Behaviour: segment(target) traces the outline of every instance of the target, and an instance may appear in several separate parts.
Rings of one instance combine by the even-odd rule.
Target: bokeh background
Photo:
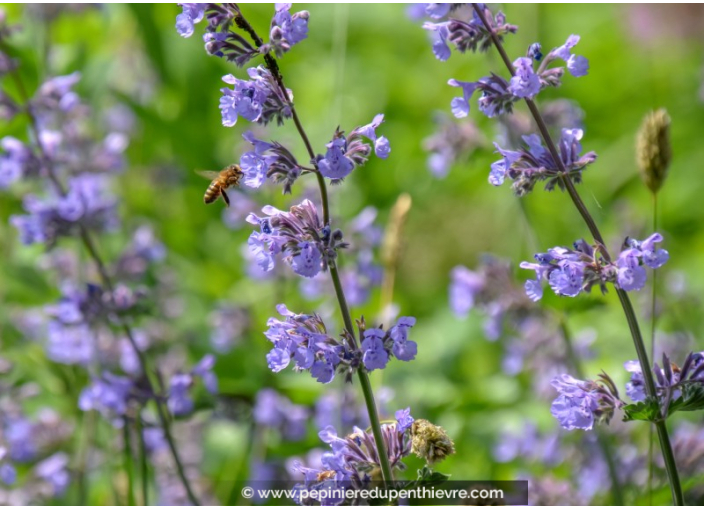
[[[451,269],[460,264],[474,269],[486,253],[516,264],[540,250],[589,235],[566,194],[537,191],[519,201],[507,187],[495,188],[486,183],[498,126],[474,109],[463,122],[474,122],[484,137],[454,164],[446,178],[436,179],[428,170],[424,140],[433,134],[438,111],[447,114],[456,90],[445,84],[450,77],[471,82],[493,70],[505,74],[496,55],[456,54],[444,63],[433,58],[427,34],[400,4],[300,4],[311,12],[309,37],[282,58],[281,68],[316,151],[321,153],[337,125],[348,131],[383,111],[387,119],[380,131],[392,142],[389,160],[372,159],[331,192],[333,215],[349,219],[371,204],[382,228],[396,199],[404,192],[412,198],[398,262],[394,300],[402,314],[418,318],[411,337],[420,345],[416,361],[392,364],[372,381],[392,391],[389,410],[411,406],[412,414],[443,426],[455,441],[457,454],[437,467],[455,479],[551,478],[568,493],[580,495],[589,473],[583,459],[542,462],[523,452],[506,461],[496,457],[505,429],[527,434],[530,422],[546,435],[555,429],[548,395],[537,392],[533,372],[504,373],[505,343],[485,339],[482,312],[457,319],[447,303]],[[229,129],[221,125],[218,104],[223,74],[245,72],[205,53],[198,35],[184,40],[174,30],[177,5],[118,4],[92,7],[2,5],[8,20],[23,27],[12,39],[31,90],[46,77],[81,71],[77,91],[97,112],[118,106],[133,123],[125,171],[118,179],[124,230],[101,240],[101,247],[108,257],[117,255],[136,225],[150,224],[168,251],[163,265],[172,277],[169,344],[193,362],[212,350],[213,312],[223,305],[243,307],[249,320],[228,351],[216,355],[221,397],[204,402],[197,414],[202,474],[219,502],[241,503],[235,481],[247,479],[259,462],[283,466],[287,458],[321,447],[312,411],[323,392],[352,392],[345,406],[361,405],[361,393],[338,378],[328,388],[290,370],[272,375],[264,361],[271,344],[261,335],[277,301],[298,312],[335,309],[332,299],[302,300],[296,279],[283,277],[265,282],[250,280],[242,250],[250,231],[245,225],[232,230],[222,220],[224,204],[202,205],[206,184],[193,169],[218,169],[240,158],[245,121]],[[584,110],[584,147],[600,156],[586,172],[579,190],[612,247],[616,250],[626,235],[642,238],[652,231],[652,202],[635,164],[635,134],[644,115],[653,108],[666,107],[672,119],[672,167],[660,197],[658,222],[672,259],[660,272],[661,301],[657,328],[663,343],[680,351],[703,350],[700,294],[704,291],[704,224],[701,129],[704,124],[703,47],[704,9],[698,6],[520,4],[503,6],[509,22],[519,25],[519,32],[505,41],[510,55],[517,56],[536,39],[547,49],[558,46],[573,32],[582,36],[578,49],[591,63],[589,75],[540,94],[541,102],[567,97]],[[86,375],[46,360],[41,343],[27,340],[16,322],[17,313],[52,302],[60,295],[42,265],[42,248],[22,246],[7,219],[21,210],[20,194],[5,190],[0,197],[0,354],[14,368],[1,376],[10,386],[32,385],[34,394],[22,404],[30,417],[50,405],[75,431],[66,441],[82,449],[76,394],[86,382]],[[592,336],[594,356],[584,362],[587,375],[607,371],[622,388],[629,377],[621,365],[636,356],[615,293],[573,300],[546,294],[541,305],[566,318],[574,334]],[[292,442],[273,429],[262,436],[251,412],[260,389],[273,388],[293,403],[311,409],[304,436]],[[98,465],[89,477],[91,503],[119,501],[119,475]],[[281,195],[279,186],[266,185],[251,197],[256,204],[287,208],[307,187],[301,178],[292,197]],[[304,151],[291,123],[256,130],[261,135],[284,142],[304,161]],[[242,9],[260,31],[266,32],[274,6],[242,4]],[[352,312],[371,321],[379,316],[380,292]],[[640,455],[647,450],[647,427],[641,424],[626,425]],[[633,296],[644,330],[649,330],[649,290]],[[21,118],[0,126],[1,135],[26,136],[26,122]],[[596,487],[586,501],[610,503],[609,488]],[[98,434],[97,446],[107,449],[114,431],[105,423]],[[644,490],[627,488],[626,502],[646,502]],[[591,432],[561,434],[560,441],[577,443]],[[667,503],[670,494],[657,483],[654,502]],[[701,426],[701,414],[676,418],[691,421]],[[687,488],[701,482],[701,462],[698,478],[687,477]],[[59,501],[75,501],[73,487]],[[530,274],[515,270],[518,285]],[[422,465],[411,460],[409,474]],[[330,323],[341,322],[331,311]]]

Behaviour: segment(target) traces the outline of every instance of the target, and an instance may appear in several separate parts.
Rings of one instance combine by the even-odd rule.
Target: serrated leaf
[[[432,470],[426,466],[418,471],[418,479],[414,483],[414,487],[433,486],[439,485],[447,481],[451,476]]]
[[[623,422],[633,421],[647,421],[652,422],[660,419],[660,411],[658,402],[653,399],[648,398],[646,400],[632,404],[627,405],[622,408],[624,415]]]
[[[682,396],[670,404],[669,416],[670,415],[677,411],[695,411],[704,409],[704,385],[700,384],[687,384],[684,387]]]

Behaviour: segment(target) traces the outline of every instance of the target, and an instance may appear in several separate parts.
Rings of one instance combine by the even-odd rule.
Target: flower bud
[[[650,113],[644,118],[637,136],[636,153],[637,161],[644,183],[653,193],[657,193],[665,180],[671,159],[671,148],[669,132],[670,124],[670,118],[665,109],[662,108]]]

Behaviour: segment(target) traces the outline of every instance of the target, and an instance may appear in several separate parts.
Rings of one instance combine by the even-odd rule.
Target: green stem
[[[651,288],[652,292],[651,299],[651,340],[650,351],[651,359],[654,359],[655,355],[656,319],[656,297],[657,271],[653,271]],[[651,425],[649,431],[648,446],[649,444],[648,453],[649,468],[648,471],[648,486],[649,502],[652,506],[654,470],[654,437],[653,426]],[[652,192],[653,206],[653,232],[657,232],[657,192]]]
[[[131,436],[129,428],[129,421],[126,415],[123,419],[123,435],[124,467],[127,477],[128,482],[127,495],[128,506],[136,506],[136,502],[134,494],[134,468],[132,456]]]
[[[276,60],[269,54],[265,54],[264,59],[266,64],[276,81],[291,110],[294,123],[310,157],[311,163],[314,167],[320,193],[323,213],[323,225],[330,226],[330,211],[327,187],[324,176],[319,171],[312,146],[291,99],[289,96]],[[384,443],[380,422],[369,377],[364,368],[360,366],[358,373],[378,453],[383,478],[386,483],[393,481],[393,475]],[[345,326],[354,348],[357,348],[355,331],[337,268],[334,262],[329,265],[329,270]],[[249,34],[258,48],[264,43],[241,13],[235,17],[235,24]]]
[[[138,435],[139,443],[140,467],[141,488],[142,506],[149,506],[148,498],[149,480],[148,461],[147,450],[144,437],[144,430],[140,411],[137,415],[136,424],[136,431]]]
[[[75,469],[78,491],[78,506],[85,506],[88,494],[88,487],[86,479],[86,473],[87,459],[94,441],[96,433],[95,428],[95,412],[89,411],[81,414],[80,434],[77,455],[78,459]]]
[[[364,397],[376,446],[379,456],[379,460],[383,477],[386,483],[393,481],[393,474],[383,440],[380,421],[369,376],[366,370],[361,365],[358,370],[358,374]],[[352,340],[354,349],[357,348],[351,316],[341,284],[338,271],[336,266],[331,265],[329,269],[335,289],[346,330]]]
[[[602,236],[593,218],[582,200],[566,170],[560,157],[557,148],[537,107],[531,99],[524,99],[537,125],[543,139],[559,171],[561,182],[585,222],[595,241],[602,246],[602,253],[607,262],[611,261]],[[656,387],[647,352],[633,307],[626,292],[617,287],[616,291],[625,314],[642,371],[647,395],[653,399],[657,398]],[[676,505],[684,505],[684,499],[675,461],[666,426],[663,421],[667,417],[663,417],[655,423],[658,434],[672,493],[673,499]],[[486,19],[482,8],[473,3],[473,8],[489,33],[493,43],[512,76],[516,73],[513,66],[500,40]]]
[[[49,179],[60,196],[65,196],[67,192],[54,171],[53,165],[43,146],[36,118],[32,110],[30,100],[19,73],[15,67],[11,73],[22,99],[39,154],[40,160],[44,165]],[[79,223],[79,232],[82,243],[96,267],[101,278],[102,283],[108,292],[109,298],[114,303],[114,284],[87,228]],[[139,347],[131,328],[123,318],[118,315],[115,320],[124,332],[132,348],[137,355],[140,366],[149,390],[155,395],[158,395],[156,389],[148,376],[149,372],[146,357]],[[161,408],[157,399],[157,407],[162,428],[169,443],[174,461],[178,468],[179,473],[183,473],[181,462],[176,448],[171,439],[168,418]],[[196,506],[201,505],[191,489],[187,479],[182,475],[181,480],[192,504]],[[0,49],[5,49],[5,45],[0,42]],[[164,389],[162,385],[160,389],[162,394]]]

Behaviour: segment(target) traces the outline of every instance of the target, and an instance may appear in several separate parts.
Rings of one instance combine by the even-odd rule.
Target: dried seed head
[[[443,428],[435,425],[424,419],[416,419],[413,423],[411,431],[412,433],[412,452],[420,458],[424,459],[429,465],[443,460],[448,456],[455,453],[454,443]]]
[[[671,120],[665,109],[661,108],[648,114],[644,119],[637,136],[636,158],[645,185],[654,193],[658,192],[665,180],[671,159],[671,148],[669,130]]]

